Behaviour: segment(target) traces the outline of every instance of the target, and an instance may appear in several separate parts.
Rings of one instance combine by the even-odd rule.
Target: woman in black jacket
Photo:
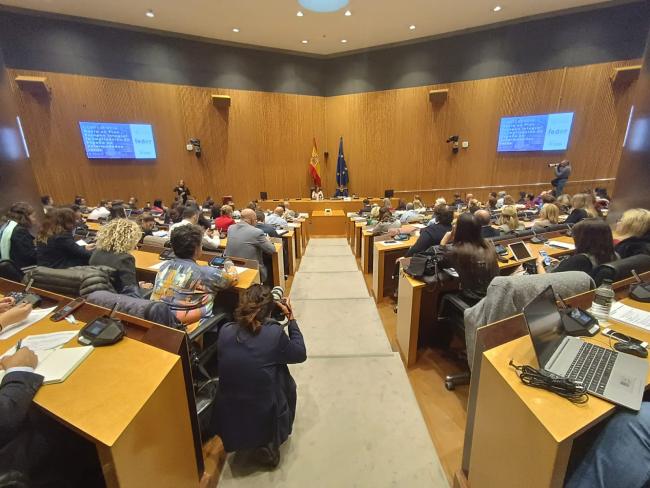
[[[73,237],[73,231],[76,225],[76,219],[74,211],[69,208],[53,208],[46,215],[37,238],[37,265],[52,268],[63,269],[71,267],[88,265],[91,253],[95,246],[94,244],[83,246],[77,245]]]
[[[19,269],[37,264],[37,257],[36,248],[34,242],[34,237],[31,232],[36,222],[36,214],[32,206],[25,202],[18,202],[11,205],[5,216],[4,221],[0,227],[0,253],[2,259],[11,259]]]
[[[218,431],[227,452],[254,449],[259,462],[276,467],[280,461],[279,447],[291,434],[296,408],[296,385],[286,365],[304,362],[306,358],[306,350],[301,332],[294,318],[290,303],[275,302],[268,287],[261,285],[253,285],[240,295],[239,302],[235,315],[237,321],[225,325],[219,333],[217,354],[219,359],[219,394],[217,406]],[[289,320],[286,334],[281,324],[271,317],[273,311],[280,309]]]
[[[616,230],[618,235],[622,238],[617,244],[615,249],[622,259],[639,254],[646,254],[650,255],[650,211],[645,209],[636,208],[625,211],[617,225]]]
[[[410,257],[418,253],[423,252],[433,246],[440,244],[442,239],[446,233],[451,231],[454,213],[452,208],[445,206],[437,209],[435,214],[436,218],[436,223],[432,223],[420,230],[420,235],[417,241],[407,250],[406,257]]]

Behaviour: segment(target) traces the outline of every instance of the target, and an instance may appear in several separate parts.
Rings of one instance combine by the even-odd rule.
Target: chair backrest
[[[23,283],[33,279],[33,287],[38,288],[72,297],[85,296],[95,291],[102,290],[116,292],[112,284],[111,279],[115,272],[113,268],[105,266],[80,266],[63,269],[55,269],[38,266],[27,272],[23,278]]]
[[[175,328],[180,328],[180,324],[165,302],[153,301],[105,291],[95,291],[87,296],[87,302],[107,308],[111,308],[116,305],[117,311],[163,325]]]
[[[168,237],[149,236],[145,236],[142,243],[141,248],[144,246],[155,247],[161,250],[168,245],[169,241]]]
[[[632,270],[639,274],[650,270],[650,255],[639,254],[598,266],[592,274],[597,286],[601,284],[603,280],[608,279],[615,282],[632,276]]]
[[[21,282],[24,275],[20,268],[10,259],[4,259],[0,261],[0,277],[13,281],[17,282]]]

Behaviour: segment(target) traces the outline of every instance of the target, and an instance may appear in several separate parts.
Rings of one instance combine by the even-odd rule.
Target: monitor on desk
[[[387,198],[393,198],[394,194],[394,190],[390,189],[388,189],[384,191],[384,197]]]
[[[268,193],[265,191],[261,192],[260,193],[260,199],[263,200],[263,201],[268,199]]]

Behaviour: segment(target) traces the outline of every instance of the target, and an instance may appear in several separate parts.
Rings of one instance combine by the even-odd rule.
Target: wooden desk
[[[372,231],[366,230],[361,229],[361,240],[361,252],[360,257],[362,270],[363,274],[372,273],[373,267],[373,252],[371,251],[374,240],[374,237]]]
[[[294,240],[295,258],[300,259],[303,253],[306,246],[303,235],[303,227],[307,227],[300,222],[293,222],[288,224],[288,228],[294,232]]]
[[[281,236],[283,240],[283,243],[287,250],[287,256],[288,274],[293,276],[296,272],[297,268],[295,246],[295,234],[294,230],[289,230]]]
[[[279,199],[261,201],[259,204],[263,207],[271,210],[276,207],[278,203],[288,201],[291,209],[297,212],[304,213],[312,213],[313,211],[322,210],[329,208],[333,210],[340,210],[347,214],[347,212],[358,212],[363,206],[363,197],[359,198],[353,199],[347,201],[342,199],[327,199],[319,201],[308,199],[310,198],[300,199],[279,200]],[[383,207],[383,198],[370,198],[371,204],[377,204]],[[396,208],[398,203],[399,198],[391,198],[392,208]]]
[[[617,409],[614,405],[591,395],[587,404],[577,406],[558,396],[546,391],[525,386],[508,364],[511,358],[516,364],[537,364],[530,336],[526,335],[484,352],[478,388],[477,406],[472,439],[472,451],[470,460],[469,479],[471,488],[520,486],[535,487],[562,486],[574,441],[614,413]],[[650,341],[650,333],[641,329],[613,322],[610,327],[641,339]],[[609,342],[603,335],[585,339],[605,347]],[[623,303],[650,311],[650,305],[624,299]],[[650,381],[650,373],[646,381],[646,388]]]
[[[158,486],[164,487],[193,486],[198,487],[199,483],[190,414],[181,361],[179,356],[127,337],[115,345],[95,349],[63,383],[42,386],[33,400],[46,413],[68,428],[95,444],[107,487]],[[29,335],[78,329],[86,324],[79,322],[74,326],[65,321],[54,323],[48,317],[0,342],[0,351],[4,351],[15,345],[17,340]],[[77,346],[76,337],[67,345]]]
[[[414,235],[405,241],[400,241],[395,244],[385,245],[386,241],[376,242],[373,245],[373,295],[377,303],[394,291],[394,286],[390,278],[393,272],[395,263],[397,259],[404,256],[409,248],[417,241],[418,236]]]
[[[86,224],[89,230],[92,231],[96,232],[101,228],[101,224],[99,222],[93,221],[87,221]]]
[[[344,211],[340,210],[334,210],[330,213],[327,213],[323,210],[316,210],[311,213],[310,222],[310,235],[332,237],[345,236],[346,217]]]
[[[272,266],[269,274],[272,276],[272,286],[281,286],[284,290],[285,286],[285,278],[284,263],[283,244],[280,242],[273,242],[276,252],[271,255],[271,262]]]
[[[161,261],[156,253],[151,252],[134,250],[130,253],[135,257],[137,275],[139,280],[148,281],[153,281],[159,269],[151,269],[152,266],[158,265]],[[252,284],[260,282],[259,270],[248,269],[239,274],[237,284],[232,288],[239,292],[249,288]],[[209,264],[205,261],[199,261],[196,263],[203,266]]]
[[[363,229],[367,226],[367,222],[363,222],[359,222],[355,224],[354,231],[354,246],[353,250],[355,257],[362,258],[362,237]]]

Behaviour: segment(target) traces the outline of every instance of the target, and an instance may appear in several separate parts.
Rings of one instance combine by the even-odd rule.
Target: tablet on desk
[[[522,261],[532,259],[532,255],[524,242],[520,241],[521,242],[516,242],[509,245],[508,246],[514,257],[518,261]]]

